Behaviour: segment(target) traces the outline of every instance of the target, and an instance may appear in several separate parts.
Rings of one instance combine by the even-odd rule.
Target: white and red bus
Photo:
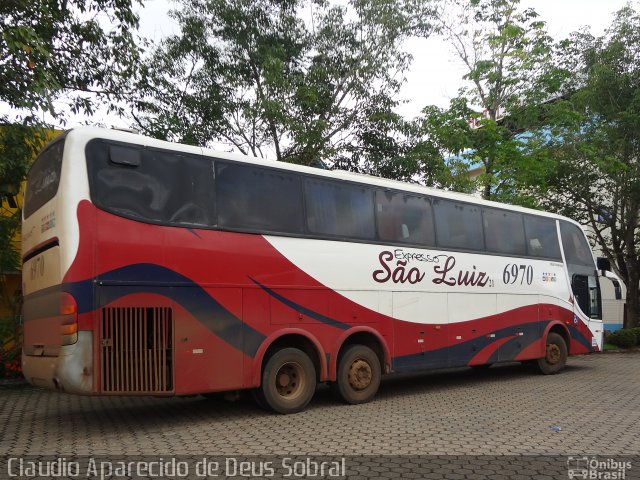
[[[23,373],[32,384],[71,393],[94,395],[181,395],[250,389],[261,404],[283,414],[299,411],[309,403],[319,382],[328,382],[346,403],[366,402],[376,394],[382,374],[422,369],[484,365],[517,361],[535,363],[545,375],[561,371],[569,355],[599,351],[602,347],[601,301],[596,266],[581,226],[564,217],[409,184],[338,171],[326,171],[165,142],[122,131],[80,127],[63,133],[43,150],[28,175],[23,217],[24,334]]]

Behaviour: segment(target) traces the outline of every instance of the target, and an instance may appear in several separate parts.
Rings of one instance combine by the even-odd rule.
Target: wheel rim
[[[366,389],[371,383],[373,376],[372,368],[368,362],[362,359],[357,359],[350,366],[348,378],[349,384],[353,389],[358,391]]]
[[[275,377],[275,384],[276,390],[281,397],[288,400],[294,400],[303,392],[306,381],[306,376],[303,368],[300,364],[293,362],[288,362],[280,367]]]
[[[554,365],[561,361],[561,351],[559,346],[555,344],[548,344],[546,347],[546,360],[548,364]]]

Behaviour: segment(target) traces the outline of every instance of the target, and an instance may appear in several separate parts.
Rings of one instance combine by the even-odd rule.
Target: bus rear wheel
[[[555,374],[562,370],[566,364],[568,353],[567,345],[564,339],[561,335],[552,332],[547,335],[545,353],[545,357],[541,358],[537,360],[537,365],[540,372],[547,375]]]
[[[314,365],[308,356],[300,350],[295,348],[286,348],[278,351],[269,358],[263,370],[261,391],[259,396],[260,402],[264,399],[264,404],[277,413],[287,414],[299,412],[305,408],[315,393],[316,385],[316,374]]]
[[[332,383],[332,388],[337,397],[349,404],[359,404],[368,402],[374,397],[378,390],[381,379],[381,368],[379,360],[375,352],[367,346],[361,345],[351,345],[344,353],[341,357],[338,365],[336,382]]]

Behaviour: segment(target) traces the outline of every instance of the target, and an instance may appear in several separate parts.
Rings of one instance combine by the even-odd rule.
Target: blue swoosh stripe
[[[504,328],[495,332],[495,338],[489,338],[483,335],[461,343],[419,353],[393,357],[393,366],[396,371],[427,368],[441,368],[465,366],[481,351],[492,343],[499,339],[513,336],[514,328],[520,328],[526,335],[522,337],[517,337],[505,343],[494,353],[487,363],[496,363],[498,356],[498,352],[502,351],[504,359],[513,358],[523,349],[534,341],[539,340],[540,334],[547,322],[533,322],[522,325]],[[517,342],[522,345],[517,348]]]
[[[63,286],[64,290],[69,291],[77,300],[79,313],[87,313],[104,306],[124,296],[137,293],[153,293],[169,298],[184,308],[209,330],[224,341],[252,358],[267,337],[232,314],[202,288],[190,279],[170,269],[154,264],[134,264],[101,274],[95,279],[90,279],[79,282],[68,283]],[[97,307],[94,303],[94,288],[97,288]]]
[[[587,348],[588,351],[592,352],[594,349],[591,344],[577,328],[573,325],[569,325],[570,334],[571,338],[577,341]]]
[[[252,282],[253,282],[267,293],[282,303],[299,312],[322,323],[326,324],[339,329],[344,330],[351,328],[351,325],[343,323],[314,311],[292,301],[263,285],[254,279],[249,277]]]

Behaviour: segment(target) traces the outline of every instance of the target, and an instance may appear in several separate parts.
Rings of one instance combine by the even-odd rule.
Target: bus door
[[[595,263],[589,246],[582,230],[577,226],[568,222],[562,221],[560,227],[563,249],[572,293],[574,300],[574,322],[581,318],[594,334],[594,339],[585,339],[591,342],[591,347],[602,347],[602,304],[601,293]]]

